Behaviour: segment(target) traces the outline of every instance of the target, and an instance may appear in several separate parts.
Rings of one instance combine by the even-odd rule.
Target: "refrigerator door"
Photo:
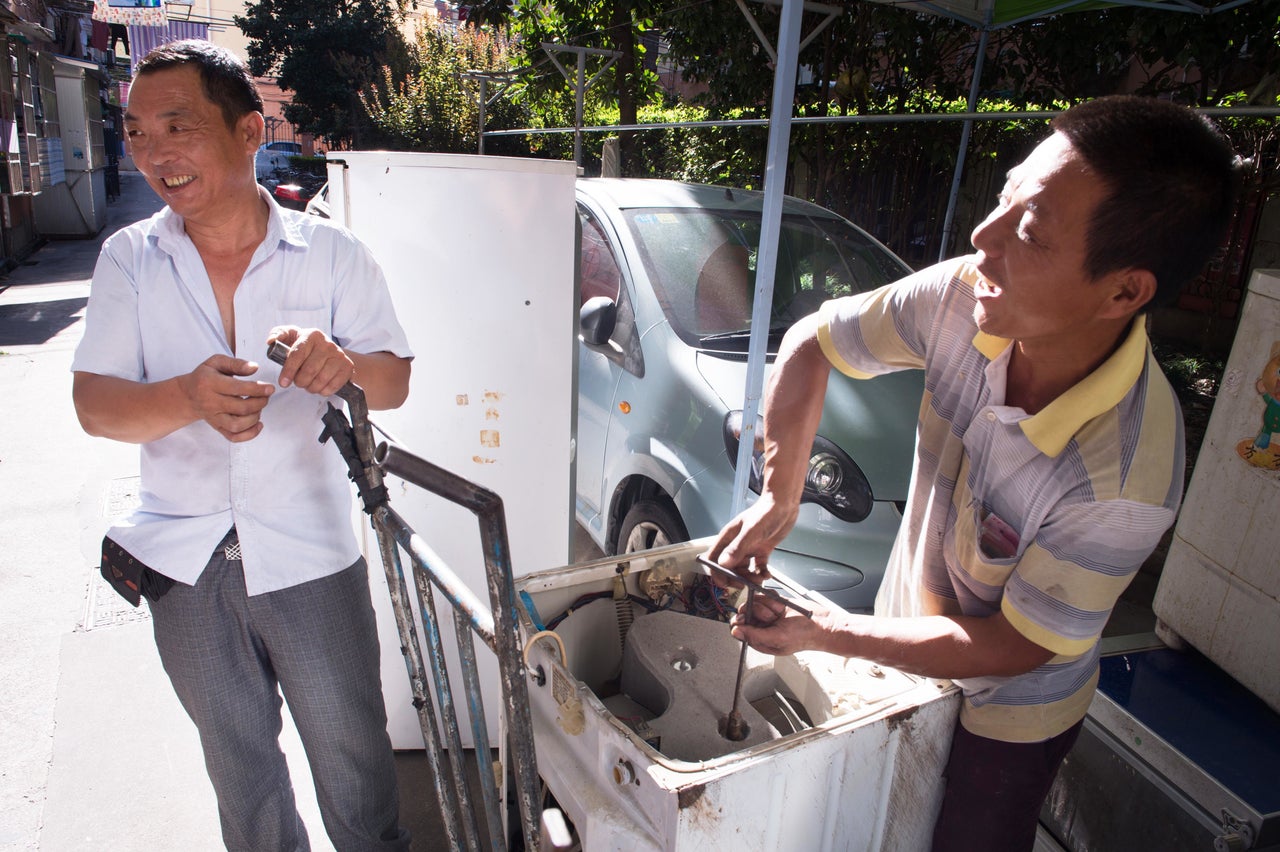
[[[331,215],[368,245],[384,268],[398,315],[415,354],[409,398],[401,409],[373,413],[372,420],[408,450],[499,495],[504,501],[512,566],[517,575],[568,563],[572,530],[572,478],[576,348],[574,165],[568,162],[403,152],[343,152],[329,164]],[[477,521],[469,511],[393,478],[388,482],[391,505],[487,605],[489,599]],[[394,747],[423,747],[376,542],[363,516],[361,524],[383,651],[382,678]],[[482,648],[478,653],[491,739],[496,735],[500,695],[494,658]],[[441,595],[435,597],[448,657],[455,658],[451,611]],[[465,706],[460,708],[465,747],[472,744]]]

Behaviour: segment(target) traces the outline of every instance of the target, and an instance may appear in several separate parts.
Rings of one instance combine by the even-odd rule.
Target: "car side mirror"
[[[617,304],[606,296],[597,296],[589,299],[581,307],[579,317],[580,332],[585,343],[594,346],[608,346],[616,325],[617,317]]]

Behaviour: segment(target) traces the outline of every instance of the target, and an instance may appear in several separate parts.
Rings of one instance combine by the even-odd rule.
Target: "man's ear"
[[[1145,269],[1132,268],[1115,273],[1111,283],[1113,287],[1112,295],[1104,307],[1105,315],[1110,318],[1126,318],[1134,315],[1143,310],[1155,295],[1157,290],[1157,284],[1155,274]]]
[[[237,130],[249,150],[256,152],[262,143],[265,133],[265,122],[263,116],[260,112],[253,111],[245,114],[237,123]]]

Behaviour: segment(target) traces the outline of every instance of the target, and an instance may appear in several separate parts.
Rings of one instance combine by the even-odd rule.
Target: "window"
[[[605,296],[617,302],[621,282],[621,271],[599,222],[588,212],[580,211],[582,231],[580,261],[580,304],[585,304],[589,299],[599,296]]]

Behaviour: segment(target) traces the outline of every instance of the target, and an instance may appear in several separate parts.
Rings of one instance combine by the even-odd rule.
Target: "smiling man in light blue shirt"
[[[74,360],[74,400],[81,423],[90,434],[141,445],[141,505],[109,537],[173,586],[149,601],[159,653],[183,706],[197,725],[219,806],[224,842],[230,850],[309,849],[279,743],[282,692],[307,751],[327,832],[336,849],[406,849],[409,836],[399,825],[396,783],[379,677],[379,652],[365,566],[352,529],[350,488],[339,453],[318,441],[327,399],[350,380],[363,386],[370,409],[397,408],[407,396],[411,353],[395,316],[384,276],[369,252],[349,233],[325,221],[280,209],[255,182],[253,161],[263,133],[262,102],[243,63],[206,41],[163,45],[139,63],[124,121],[131,154],[149,184],[168,205],[158,215],[116,233],[105,243],[94,275],[84,334]],[[257,361],[277,339],[292,349],[284,366]]]

